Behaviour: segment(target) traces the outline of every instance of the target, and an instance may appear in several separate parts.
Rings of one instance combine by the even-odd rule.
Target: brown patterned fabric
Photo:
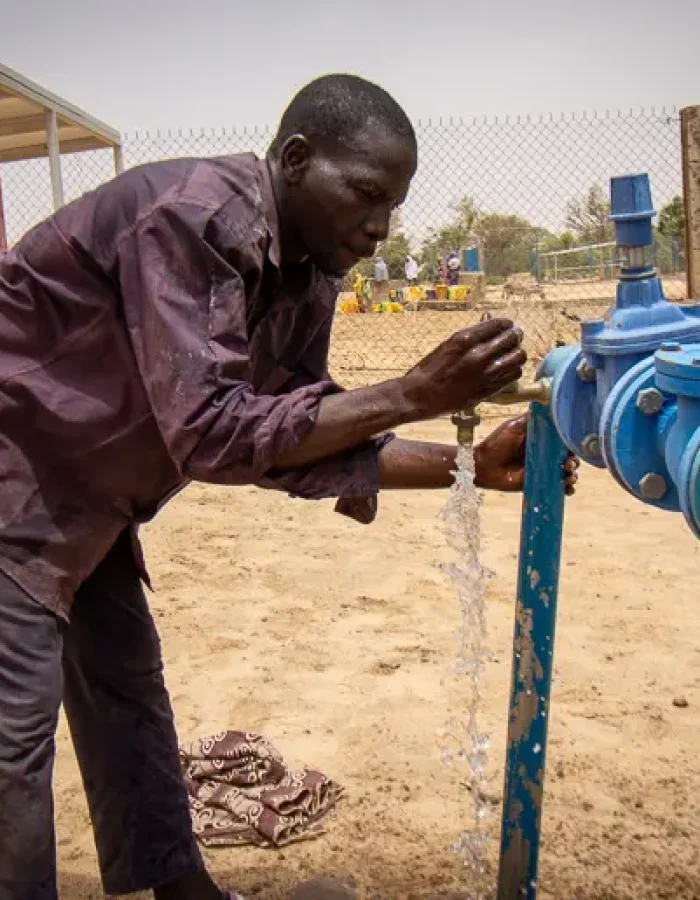
[[[190,799],[190,808],[195,836],[205,846],[252,844],[263,847],[280,847],[292,842],[314,838],[324,831],[322,821],[333,808],[344,791],[342,787],[318,771],[303,769],[295,771],[288,769],[276,748],[262,736],[254,733],[225,731],[180,747],[182,768]]]

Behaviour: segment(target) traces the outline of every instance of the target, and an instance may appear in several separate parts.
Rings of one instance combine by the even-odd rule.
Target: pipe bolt
[[[663,396],[659,390],[655,388],[647,388],[640,391],[637,395],[636,404],[637,409],[645,415],[648,416],[658,415],[661,411],[663,407]]]
[[[642,477],[639,483],[639,489],[642,498],[646,500],[661,500],[667,492],[667,485],[665,479],[657,473],[649,472]]]
[[[585,358],[582,358],[579,362],[576,368],[577,373],[580,380],[586,383],[591,383],[595,381],[596,376],[595,369],[590,366]]]
[[[599,436],[596,434],[591,433],[584,438],[581,445],[584,454],[588,456],[597,458],[602,455]]]

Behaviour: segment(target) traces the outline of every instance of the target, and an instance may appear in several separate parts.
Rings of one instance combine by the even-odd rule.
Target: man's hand
[[[524,480],[525,450],[527,431],[527,416],[523,415],[507,421],[498,427],[483,441],[474,447],[475,467],[476,472],[475,483],[478,487],[507,492],[522,491]],[[563,466],[565,481],[565,490],[567,495],[573,495],[577,479],[578,459],[571,454]]]
[[[417,419],[426,419],[453,412],[485,399],[522,376],[522,368],[527,358],[521,347],[522,333],[507,319],[492,319],[455,333],[421,361],[401,379],[404,396],[415,411]]]

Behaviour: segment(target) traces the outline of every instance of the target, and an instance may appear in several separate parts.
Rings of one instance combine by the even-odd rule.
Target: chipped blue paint
[[[528,432],[514,644],[498,889],[498,900],[519,900],[536,898],[539,844],[546,755],[557,597],[564,508],[564,480],[561,466],[567,457],[567,449],[558,435],[546,407],[534,402],[530,408]]]

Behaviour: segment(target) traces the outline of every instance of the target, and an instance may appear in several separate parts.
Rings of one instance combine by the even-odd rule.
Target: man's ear
[[[298,184],[308,169],[313,153],[309,140],[302,135],[296,134],[289,137],[285,142],[280,153],[280,167],[287,182],[291,184]]]

